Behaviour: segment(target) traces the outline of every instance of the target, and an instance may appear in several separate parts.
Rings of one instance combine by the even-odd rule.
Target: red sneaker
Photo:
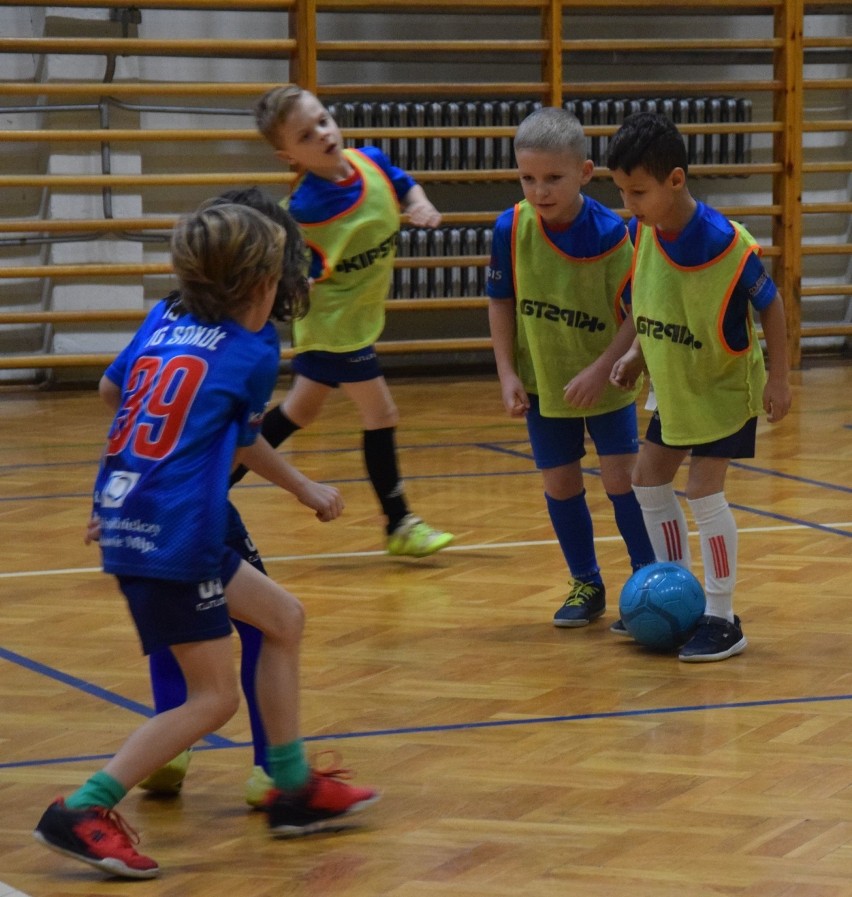
[[[376,789],[353,786],[341,780],[349,775],[347,770],[334,768],[322,771],[312,770],[307,786],[295,792],[269,791],[264,805],[271,833],[276,837],[294,837],[334,827],[341,817],[360,811],[379,800],[381,795]]]
[[[36,840],[53,850],[84,862],[113,875],[129,878],[146,879],[155,877],[159,872],[159,866],[154,860],[137,852],[133,845],[139,842],[138,835],[117,812],[101,807],[94,807],[81,810],[68,809],[62,798],[57,798],[45,811],[33,833]]]

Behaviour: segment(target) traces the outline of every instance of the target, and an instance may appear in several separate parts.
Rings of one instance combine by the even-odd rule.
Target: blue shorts
[[[261,572],[267,574],[258,549],[254,544],[235,506],[229,500],[228,505],[228,520],[226,540],[225,545],[234,550],[239,556]]]
[[[227,636],[232,632],[224,590],[237,571],[242,559],[233,549],[225,547],[223,551],[220,577],[204,582],[185,582],[133,576],[116,576],[120,587],[126,598],[140,638],[144,655],[175,644],[211,640]]]
[[[755,454],[757,417],[749,419],[741,429],[726,437],[711,442],[693,445],[681,445],[675,446],[669,445],[663,441],[662,436],[659,412],[655,411],[650,419],[645,438],[648,442],[678,450],[690,451],[693,456],[713,457],[734,459],[741,458],[753,458]]]
[[[633,454],[638,453],[638,429],[636,407],[634,402],[621,409],[597,415],[567,418],[545,417],[540,414],[538,396],[529,394],[530,406],[526,416],[527,427],[535,463],[538,469],[548,469],[575,463],[585,456],[584,437],[587,428],[599,456]]]
[[[341,383],[361,382],[375,379],[383,375],[375,348],[371,345],[355,351],[340,353],[321,351],[308,351],[296,354],[291,363],[294,372],[311,380],[336,389]]]

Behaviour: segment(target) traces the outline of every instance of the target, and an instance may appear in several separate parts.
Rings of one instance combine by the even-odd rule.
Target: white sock
[[[704,570],[706,605],[706,614],[727,619],[733,623],[733,591],[736,580],[738,535],[735,521],[724,493],[720,493],[688,501],[698,529]]]
[[[660,486],[648,487],[633,486],[657,561],[670,561],[689,569],[691,560],[688,542],[688,533],[685,515],[675,493],[672,483]]]

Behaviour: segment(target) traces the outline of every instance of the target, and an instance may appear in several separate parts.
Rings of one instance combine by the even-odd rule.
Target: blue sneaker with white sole
[[[704,615],[700,620],[692,635],[679,651],[678,658],[684,662],[710,662],[723,660],[740,653],[745,650],[748,643],[742,631],[740,619],[735,616],[733,623],[722,617]]]

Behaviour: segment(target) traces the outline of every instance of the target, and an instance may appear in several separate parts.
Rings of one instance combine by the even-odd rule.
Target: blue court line
[[[843,530],[822,524],[769,511],[762,510],[747,506],[729,502],[730,508],[738,510],[758,516],[813,529],[822,532],[847,538],[852,538],[852,531],[848,530]],[[677,493],[681,495],[684,493]]]
[[[724,703],[674,706],[615,711],[598,712],[507,720],[498,720],[360,731],[309,736],[304,738],[304,742],[315,742],[461,731],[600,720],[646,717],[685,713],[821,703],[852,700],[852,694],[832,695],[758,700]],[[31,767],[109,759],[111,754],[101,755],[83,755],[48,759],[0,763],[0,769]],[[211,750],[225,748],[243,748],[252,746],[250,742],[234,742],[223,739],[223,744],[197,748],[197,750]]]
[[[533,460],[527,439],[515,439],[496,442],[473,442],[414,444],[399,445],[399,450],[407,450],[478,448],[491,452],[504,454],[529,461]],[[731,466],[744,470],[833,491],[852,493],[852,487],[785,473],[772,469],[749,464],[739,461],[732,461]],[[405,480],[418,480],[496,476],[508,476],[539,473],[534,469],[530,471],[514,472],[504,472],[450,473],[406,476]],[[0,474],[16,470],[69,466],[92,465],[95,471],[97,460],[72,462],[63,461],[26,464],[0,465]],[[0,497],[0,501],[44,500],[48,499],[86,497],[89,493],[54,493],[49,495]],[[289,455],[317,455],[347,453],[360,450],[359,444],[348,448],[289,450]],[[364,477],[353,478],[325,479],[324,482],[339,484],[365,481]],[[238,484],[238,489],[272,488],[268,483]],[[526,446],[526,450],[506,448],[511,445]],[[597,468],[590,468],[586,472],[597,474]]]
[[[731,508],[755,515],[817,530],[823,532],[848,538],[852,538],[852,531],[842,530],[822,524],[748,506],[729,502]],[[852,492],[852,488],[818,481],[782,473],[768,469],[745,464],[740,462],[732,462],[732,466],[746,470],[792,480],[834,491]],[[498,445],[478,444],[478,447],[487,448],[501,453],[532,460],[532,454],[504,448]],[[598,468],[584,468],[582,470],[584,474],[599,476],[600,472]],[[684,493],[677,489],[676,494],[683,497]],[[469,474],[460,474],[459,477],[472,476]]]
[[[761,467],[732,459],[730,466],[749,472],[758,473],[777,478],[784,479],[833,491],[852,493],[852,486],[845,486],[841,484],[830,483],[802,476],[789,474],[769,468]],[[474,443],[476,447],[482,448],[516,457],[533,460],[532,453],[503,448],[501,444],[495,443]],[[587,472],[597,473],[599,469],[593,468]]]
[[[98,443],[91,458],[72,461],[68,460],[48,462],[18,462],[7,464],[0,464],[0,475],[10,472],[33,469],[70,468],[83,466],[90,467],[96,472],[103,447],[103,443]],[[294,449],[288,444],[286,453],[290,456],[316,456],[362,452],[361,442],[355,441],[352,445],[333,448]],[[431,449],[452,449],[470,447],[491,447],[491,443],[482,444],[475,442],[442,442],[438,443],[415,443],[398,445],[398,449],[409,451]],[[508,440],[501,440],[499,444],[514,445],[528,445],[528,439],[519,438]]]
[[[507,720],[499,720],[427,726],[407,727],[305,737],[305,741],[335,740],[400,735],[413,735],[427,733],[506,727],[510,726],[548,724],[595,720],[602,720],[707,711],[804,704],[852,700],[852,694],[758,700],[712,704],[688,705],[627,710],[598,712]]]
[[[38,674],[62,683],[92,696],[150,719],[156,712],[148,706],[124,697],[74,676],[62,672],[51,667],[4,648],[0,646],[0,658],[8,661]],[[214,734],[206,736],[205,740],[216,747],[228,747],[233,746],[234,742]]]
[[[852,493],[852,486],[845,486],[841,484],[826,484],[825,482],[805,477],[785,473],[769,468],[765,468],[747,464],[737,461],[731,461],[730,466],[739,468],[746,471],[764,474],[770,476],[777,478],[790,480],[796,482],[837,491]]]
[[[807,520],[760,509],[755,507],[729,502],[730,508],[758,516],[847,538],[852,538],[852,531],[848,531]],[[436,474],[405,476],[406,481],[416,481],[500,477],[529,476],[539,475],[535,469],[521,471]],[[50,500],[62,498],[90,498],[90,493],[79,493],[59,494],[55,493],[50,495],[18,497],[0,497],[0,504],[7,502]],[[846,487],[795,477],[788,477],[833,491],[852,491]],[[353,478],[323,479],[325,483],[332,485],[341,485],[366,482],[364,477]],[[279,488],[268,483],[262,483],[239,485],[232,488],[238,490],[266,489]],[[599,468],[582,468],[584,474],[600,476]],[[500,448],[499,451],[528,459],[530,456]],[[684,496],[683,491],[677,491],[677,495]],[[769,470],[770,475],[781,475]]]
[[[529,476],[536,475],[540,472],[534,469],[519,471],[463,473],[442,473],[405,476],[406,481],[442,480],[470,478]],[[92,493],[88,491],[71,493],[55,493],[35,495],[0,496],[0,504],[13,502],[53,500],[58,499],[86,499],[91,501]],[[332,485],[346,485],[356,483],[367,483],[367,477],[342,477],[338,478],[326,477],[321,478],[321,482]],[[276,489],[281,488],[265,481],[257,483],[237,484],[230,488],[233,490]]]

